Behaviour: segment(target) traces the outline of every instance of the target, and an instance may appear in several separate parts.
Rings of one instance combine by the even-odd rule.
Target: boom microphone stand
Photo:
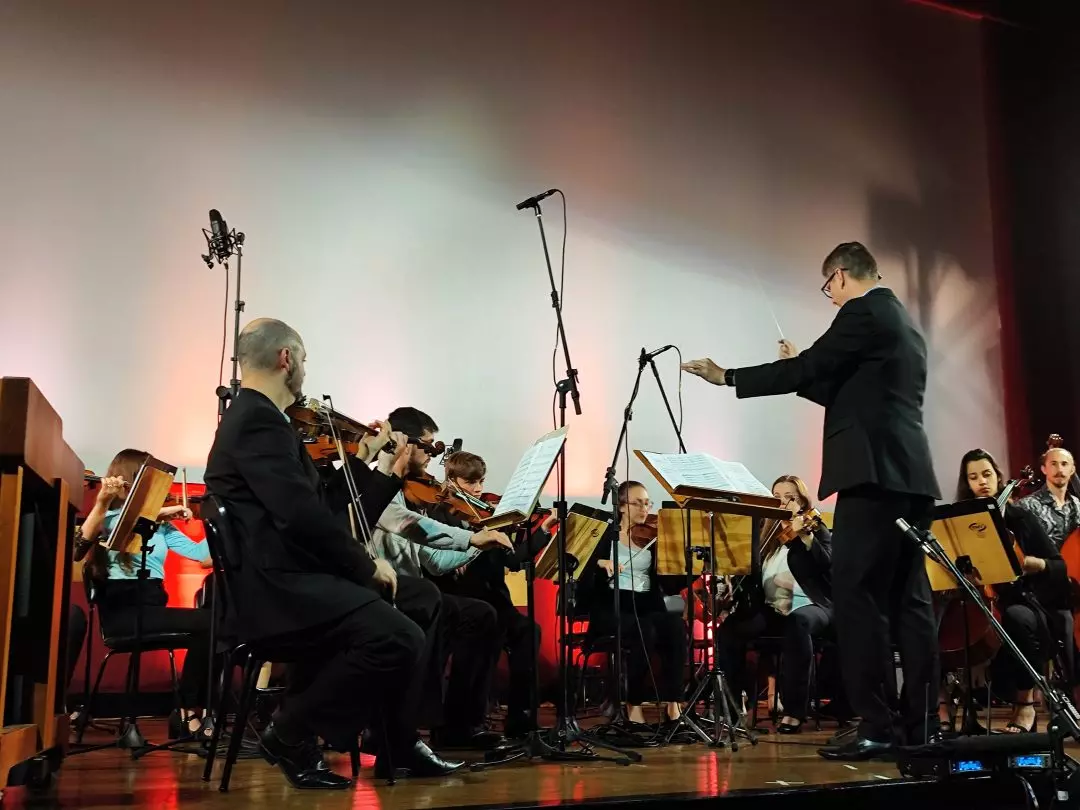
[[[918,545],[926,555],[946,569],[967,593],[971,602],[981,610],[1002,641],[1016,659],[1024,668],[1045,697],[1050,714],[1049,732],[1054,772],[1061,773],[1065,768],[1064,739],[1070,736],[1080,743],[1080,713],[1065,694],[1053,687],[1022,653],[994,615],[991,609],[981,598],[975,587],[946,552],[931,531],[914,527],[901,517],[894,523],[907,537]]]
[[[569,683],[569,658],[568,651],[572,605],[567,584],[566,522],[567,518],[566,485],[566,443],[559,451],[557,483],[557,500],[553,503],[558,519],[558,529],[556,538],[559,564],[560,611],[558,616],[560,641],[559,647],[560,695],[557,708],[556,726],[550,732],[550,753],[546,751],[542,755],[545,759],[594,761],[603,759],[626,765],[642,759],[636,752],[625,751],[585,733],[573,717],[568,715],[570,690]],[[560,429],[566,426],[566,397],[571,395],[576,415],[582,414],[577,378],[578,373],[571,362],[558,292],[554,277],[544,229],[540,200],[558,191],[553,189],[521,202],[516,209],[533,208],[540,234],[550,287],[551,304],[556,314],[558,339],[561,343],[566,367],[566,377],[556,382]],[[601,757],[594,753],[593,748],[602,748],[619,753],[619,757]],[[570,745],[581,745],[582,751],[569,751]]]

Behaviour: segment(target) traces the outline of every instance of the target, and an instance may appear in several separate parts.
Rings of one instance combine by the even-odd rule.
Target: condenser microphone
[[[516,205],[516,210],[522,210],[526,208],[536,208],[539,202],[558,192],[558,189],[550,189],[539,194],[529,198]]]
[[[226,223],[217,209],[210,209],[209,214],[211,229],[210,251],[215,255],[219,262],[224,262],[231,254],[229,242],[229,232]]]

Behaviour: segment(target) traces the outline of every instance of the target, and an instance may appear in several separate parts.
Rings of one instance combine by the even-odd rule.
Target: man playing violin
[[[243,386],[221,419],[207,463],[205,481],[209,491],[226,505],[236,548],[220,549],[235,568],[229,584],[234,604],[229,616],[232,631],[241,642],[254,643],[278,660],[293,661],[284,701],[261,736],[260,744],[266,760],[279,765],[294,787],[341,790],[352,782],[328,769],[316,738],[345,744],[382,713],[389,750],[378,752],[376,774],[388,774],[390,763],[410,775],[436,776],[451,773],[464,765],[439,758],[417,737],[415,711],[418,701],[412,676],[420,665],[426,638],[417,624],[390,604],[399,582],[389,563],[373,559],[335,517],[311,460],[283,411],[299,397],[304,377],[305,347],[297,332],[279,320],[261,319],[249,323],[240,335],[237,348]],[[406,463],[403,446],[399,456],[388,456],[359,492],[363,513],[376,518],[399,490]]]
[[[449,594],[442,594],[437,651],[433,660],[438,663],[427,690],[433,741],[444,747],[490,749],[503,744],[503,737],[486,729],[487,700],[500,646],[495,608],[477,599]],[[402,493],[398,493],[381,515],[372,535],[377,556],[389,562],[401,579],[449,574],[474,559],[483,549],[499,547],[512,550],[512,545],[504,533],[487,529],[475,532],[440,522],[409,508]],[[393,430],[409,439],[406,477],[423,477],[434,453],[433,444],[438,427],[430,416],[410,406],[395,409],[387,418]],[[445,697],[441,693],[441,674],[449,657],[453,659]]]
[[[549,514],[528,539],[512,552],[497,548],[482,555],[454,573],[437,579],[440,589],[447,593],[481,600],[492,606],[496,612],[500,647],[506,651],[509,670],[509,689],[505,732],[507,737],[522,737],[535,726],[535,720],[530,713],[530,682],[533,677],[533,651],[537,649],[540,641],[540,628],[514,606],[505,578],[505,569],[519,570],[525,560],[538,554],[551,539],[550,528],[556,519]],[[465,494],[479,500],[484,493],[486,463],[482,457],[466,451],[459,451],[445,457],[445,476],[443,487],[449,492]],[[445,504],[437,504],[427,510],[429,515],[448,524],[463,523],[465,518],[458,516]]]

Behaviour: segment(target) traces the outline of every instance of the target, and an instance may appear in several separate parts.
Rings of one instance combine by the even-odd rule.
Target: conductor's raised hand
[[[795,345],[790,341],[786,339],[781,339],[779,342],[779,359],[790,359],[796,357],[799,353],[799,351]]]
[[[507,550],[513,551],[514,547],[507,535],[502,532],[490,529],[484,529],[473,534],[470,540],[471,545],[481,549],[484,549],[501,546]]]
[[[692,360],[682,364],[682,370],[694,375],[698,376],[715,385],[723,385],[724,381],[725,369],[720,367],[710,359],[702,359]]]

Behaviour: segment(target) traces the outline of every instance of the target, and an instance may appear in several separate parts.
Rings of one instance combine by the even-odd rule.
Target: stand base
[[[531,731],[520,747],[508,754],[495,754],[495,758],[470,765],[471,771],[482,771],[520,760],[532,761],[538,759],[557,762],[594,762],[603,761],[625,766],[643,761],[642,755],[634,751],[626,751],[608,742],[597,739],[580,729],[575,720],[569,719],[561,727],[540,731]],[[614,753],[618,756],[601,756],[591,749],[602,749]],[[567,750],[575,744],[583,749],[578,751]]]
[[[726,677],[721,669],[713,667],[707,672],[690,698],[687,709],[681,711],[677,722],[669,733],[666,742],[670,742],[680,728],[685,728],[696,734],[701,741],[713,746],[723,747],[725,732],[732,751],[738,751],[738,737],[748,740],[755,747],[758,743],[757,736],[742,725],[737,705],[727,683]],[[709,735],[698,723],[703,719],[696,715],[694,708],[703,698],[708,689],[711,689],[714,700],[713,736]]]

